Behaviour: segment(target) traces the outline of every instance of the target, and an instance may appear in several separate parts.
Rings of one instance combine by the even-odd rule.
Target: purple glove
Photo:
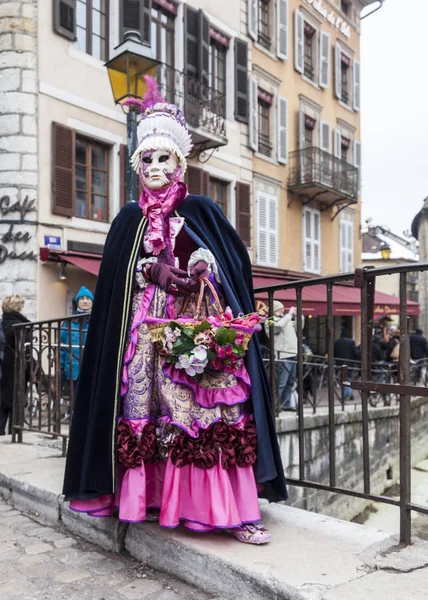
[[[151,281],[159,286],[167,292],[175,296],[186,296],[199,290],[199,285],[197,281],[189,279],[186,272],[165,263],[155,263],[151,265],[148,275]]]
[[[200,260],[192,267],[190,271],[190,275],[192,279],[197,280],[200,278],[203,278],[208,279],[210,275],[210,271],[208,265],[205,261],[201,260]]]

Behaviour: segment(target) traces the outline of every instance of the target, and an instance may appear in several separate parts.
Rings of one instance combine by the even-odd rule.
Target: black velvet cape
[[[113,222],[107,238],[102,259],[82,362],[71,427],[63,492],[67,499],[90,499],[114,492],[116,487],[116,425],[120,407],[119,393],[123,358],[132,302],[136,261],[142,253],[142,241],[147,222],[137,202],[123,207]],[[235,230],[212,200],[201,196],[189,195],[180,206],[177,214],[185,218],[185,228],[190,237],[201,247],[208,248],[216,259],[227,303],[235,314],[253,312],[254,304],[251,265],[247,250]],[[256,473],[257,482],[265,484],[266,494],[271,500],[286,499],[287,492],[271,408],[270,391],[257,340],[252,338],[246,357],[246,364],[252,383],[252,402],[258,438]]]

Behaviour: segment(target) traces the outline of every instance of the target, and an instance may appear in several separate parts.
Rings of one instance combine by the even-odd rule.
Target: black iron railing
[[[165,64],[158,65],[156,76],[160,89],[167,101],[175,104],[183,110],[188,125],[194,129],[200,129],[207,134],[226,139],[226,96],[212,88],[205,82],[195,77],[179,71]]]
[[[410,273],[428,271],[428,262],[380,269],[360,267],[356,272],[293,282],[255,289],[256,296],[267,295],[269,306],[269,313],[273,315],[275,294],[282,290],[295,290],[297,311],[296,320],[298,346],[297,355],[297,402],[299,457],[299,476],[288,479],[289,484],[309,488],[333,492],[368,500],[394,505],[400,508],[400,541],[408,545],[411,540],[411,511],[428,514],[428,507],[419,505],[411,501],[411,397],[428,397],[428,388],[424,385],[422,372],[411,373],[411,367],[407,309],[407,278]],[[327,403],[329,434],[329,484],[308,479],[305,458],[305,415],[304,411],[305,389],[305,368],[302,319],[303,307],[303,289],[320,284],[326,286],[327,300],[327,357],[325,366],[327,383]],[[400,438],[399,443],[400,477],[400,500],[373,493],[370,476],[369,409],[373,394],[397,398],[399,405]],[[363,492],[339,486],[336,465],[336,407],[337,385],[349,388],[361,395],[363,464]],[[375,284],[377,276],[398,274],[400,278],[400,352],[393,379],[388,369],[383,375],[372,364],[372,339],[374,326]],[[342,367],[342,376],[338,383],[337,362],[334,358],[334,326],[333,285],[342,284],[352,280],[361,291],[361,359],[359,378],[349,377],[348,367]],[[276,359],[269,362],[269,371],[274,413],[278,413],[276,386]],[[273,323],[270,328],[269,343],[270,357],[276,357]]]
[[[288,186],[291,190],[299,192],[299,187],[303,190],[310,186],[314,186],[322,191],[332,191],[344,196],[352,200],[357,201],[358,191],[358,181],[359,173],[357,168],[346,161],[336,158],[331,154],[316,147],[311,147],[296,151],[291,152],[289,156],[289,173]]]

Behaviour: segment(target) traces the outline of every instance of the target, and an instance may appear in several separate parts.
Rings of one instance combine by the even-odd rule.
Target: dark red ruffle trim
[[[221,460],[222,468],[227,469],[234,465],[241,467],[252,466],[256,460],[257,438],[255,425],[247,422],[242,429],[228,425],[223,422],[216,422],[205,430],[201,429],[199,437],[194,439],[178,427],[169,448],[169,456],[174,466],[179,468],[191,464],[202,469],[208,469],[214,467]],[[156,425],[152,422],[147,423],[139,435],[135,435],[130,424],[121,419],[118,428],[117,450],[119,462],[127,469],[135,468],[145,462],[156,462],[161,461],[156,433]]]

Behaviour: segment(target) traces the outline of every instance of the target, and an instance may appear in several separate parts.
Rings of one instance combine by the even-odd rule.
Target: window
[[[270,21],[270,9],[269,0],[258,0],[258,35],[257,40],[260,44],[262,46],[268,50],[270,50],[271,46]]]
[[[170,67],[174,67],[174,27],[175,19],[173,14],[155,5],[153,5],[152,12],[151,31],[152,47],[155,53],[155,58],[160,62]]]
[[[210,178],[209,183],[209,195],[213,201],[217,204],[222,211],[225,216],[227,216],[227,202],[228,188],[229,184],[225,181],[214,178]]]
[[[76,5],[76,32],[78,48],[84,52],[104,61],[108,59],[108,26],[109,0],[77,0]]]
[[[342,100],[346,105],[350,104],[350,68],[351,62],[350,58],[343,54],[342,53],[341,60],[341,90]]]
[[[316,36],[315,37],[316,30],[306,22],[304,24],[304,75],[313,81],[315,78],[315,51],[314,53]]]
[[[308,207],[304,207],[303,214],[303,270],[306,272],[317,273],[321,273],[321,215],[318,209]]]
[[[257,213],[257,263],[263,265],[276,267],[278,263],[278,199],[275,195],[259,190],[256,197]]]
[[[351,17],[351,3],[347,0],[340,0],[340,8],[341,10],[346,16]]]
[[[273,99],[272,95],[259,88],[258,93],[258,151],[266,156],[271,157],[272,153],[272,143],[270,137],[270,111]]]
[[[75,216],[101,221],[108,221],[108,181],[109,177],[108,168],[108,149],[106,146],[88,139],[76,135],[75,148],[75,187],[76,191],[75,206]]]
[[[351,140],[342,136],[341,139],[341,150],[340,154],[341,154],[340,158],[345,161],[348,162],[349,158],[349,150],[351,146]]]
[[[354,267],[354,258],[353,254],[354,242],[354,223],[352,217],[342,217],[340,220],[340,271],[341,273],[353,271]]]
[[[227,47],[217,40],[211,37],[210,50],[209,73],[209,86],[215,91],[224,96],[226,93],[226,61]]]

